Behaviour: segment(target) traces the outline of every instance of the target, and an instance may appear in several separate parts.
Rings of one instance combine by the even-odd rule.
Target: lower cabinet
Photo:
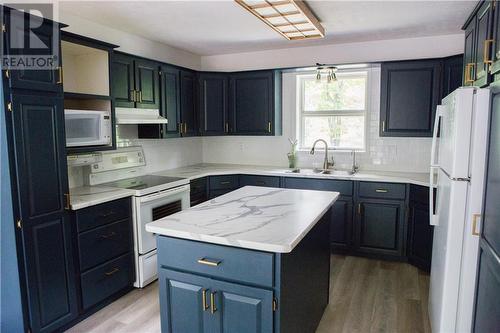
[[[270,176],[248,175],[240,175],[239,179],[239,183],[240,187],[246,186],[250,185],[251,186],[277,187],[278,189],[280,186],[280,178],[275,176]]]
[[[162,332],[273,332],[273,294],[271,290],[246,286],[208,278],[193,274],[183,273],[163,268],[159,272],[159,281],[162,323]]]
[[[373,199],[360,199],[357,203],[355,242],[355,252],[371,254],[378,254],[397,257],[402,257],[404,254],[404,227],[405,207],[404,202],[396,201]]]
[[[352,212],[353,206],[351,197],[340,196],[333,206],[331,213],[331,225],[330,236],[332,248],[334,250],[339,250],[343,252],[352,248],[352,234],[353,233]]]
[[[411,185],[410,188],[410,198],[408,216],[408,237],[407,256],[410,263],[425,271],[430,271],[432,255],[433,233],[433,227],[429,223],[429,210],[428,197],[429,190],[427,187]]]
[[[196,179],[190,181],[190,205],[191,207],[199,204],[204,202],[208,200],[208,188],[207,177],[204,177]]]

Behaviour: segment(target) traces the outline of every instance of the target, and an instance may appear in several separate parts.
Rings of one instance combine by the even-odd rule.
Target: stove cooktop
[[[176,177],[159,176],[153,175],[145,175],[131,178],[123,179],[111,182],[101,184],[99,185],[105,186],[114,187],[139,191],[148,189],[160,186],[164,189],[169,188],[168,184],[173,183],[173,187],[181,185],[179,182],[186,181],[186,183],[189,183],[186,178]]]

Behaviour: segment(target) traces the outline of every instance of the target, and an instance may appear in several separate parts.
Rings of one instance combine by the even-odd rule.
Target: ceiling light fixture
[[[321,82],[322,76],[326,75],[327,82],[329,83],[333,81],[336,81],[337,79],[336,75],[337,67],[333,66],[326,66],[325,64],[321,64],[317,63],[316,66],[317,66],[316,71],[316,79],[319,83],[320,80]]]
[[[288,40],[298,40],[322,38],[325,36],[324,29],[319,21],[304,2],[299,0],[233,0],[237,3],[279,33]]]

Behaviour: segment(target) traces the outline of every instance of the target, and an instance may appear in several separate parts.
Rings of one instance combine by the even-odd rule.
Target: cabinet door
[[[274,100],[273,77],[273,72],[269,71],[261,72],[239,73],[231,76],[230,85],[231,132],[236,134],[251,135],[272,135],[273,128]]]
[[[201,134],[206,135],[223,135],[229,132],[229,125],[227,117],[227,104],[228,80],[226,74],[206,73],[202,73],[199,78],[200,100],[200,106],[199,110]]]
[[[164,125],[164,137],[179,137],[180,135],[179,131],[180,115],[180,73],[178,69],[171,67],[163,66],[161,70],[162,71],[161,80],[161,111],[163,116],[168,119],[168,124]]]
[[[30,325],[33,331],[54,331],[75,318],[77,314],[74,268],[70,234],[70,223],[64,202],[64,195],[68,191],[64,128],[64,112],[62,98],[36,95],[13,95],[11,98],[13,111],[8,113],[12,124],[13,147],[16,161],[17,191],[19,198],[19,215],[23,225],[22,234],[25,273]]]
[[[194,72],[186,71],[181,71],[180,75],[181,111],[182,136],[194,136],[198,135],[199,131],[199,127],[197,123],[196,110],[196,75]]]
[[[209,309],[210,279],[188,274],[160,268],[158,281],[160,292],[160,311],[162,332],[167,333],[187,332],[191,333],[214,332],[213,328],[214,316],[210,313]]]
[[[441,95],[440,82],[441,60],[431,60],[393,62],[383,63],[381,69],[381,101],[380,124],[380,135],[386,137],[390,136],[413,137],[432,137],[435,111]]]
[[[331,211],[330,234],[331,241],[333,249],[349,249],[352,244],[352,197],[339,197],[339,199],[335,202]]]
[[[356,243],[357,251],[364,253],[382,254],[399,257],[403,255],[404,203],[400,201],[374,200],[363,200],[358,203],[357,209],[356,238]]]
[[[135,80],[135,89],[138,93],[136,104],[136,108],[159,109],[160,105],[159,80],[159,65],[155,62],[143,60],[134,60]]]
[[[429,207],[430,206],[415,202],[410,202],[409,213],[408,252],[408,261],[423,270],[430,271],[432,254],[433,228],[429,223]]]
[[[476,72],[474,85],[483,87],[489,83],[489,75],[488,71],[491,58],[491,45],[492,31],[491,31],[493,16],[492,5],[492,1],[485,1],[477,13],[476,34],[476,45],[475,50]]]
[[[133,57],[121,54],[115,53],[112,56],[111,80],[112,84],[111,86],[112,96],[114,98],[116,107],[135,107],[134,96],[134,62]]]
[[[493,35],[493,44],[491,54],[493,63],[490,70],[491,74],[497,74],[500,70],[500,9],[499,5],[498,0],[495,0],[495,4],[493,12],[494,19],[493,20],[492,37]]]
[[[475,68],[476,64],[476,26],[477,18],[478,17],[474,16],[467,26],[465,30],[464,58],[463,77],[463,83],[465,86],[469,86],[473,85],[475,78],[477,69]]]
[[[443,76],[443,83],[442,90],[441,99],[445,97],[452,92],[461,86],[462,86],[462,75],[464,58],[463,55],[459,55],[451,57],[444,59]]]
[[[214,280],[212,282],[211,293],[214,293],[216,324],[217,329],[214,332],[221,332],[230,333],[234,332],[245,333],[257,333],[273,332],[273,292],[269,290],[251,287]]]
[[[31,40],[29,35],[31,31],[27,27],[28,22],[25,22],[24,12],[16,11],[11,11],[5,6],[5,20],[6,18],[5,26],[7,30],[3,35],[6,36],[6,48],[5,52],[9,55],[30,55],[34,54],[51,56],[54,51],[53,47],[55,42],[60,44],[59,35],[54,35],[55,28],[58,33],[59,23],[44,19],[43,23],[36,30],[36,36],[46,47],[33,50],[30,47]],[[62,92],[62,74],[60,66],[60,57],[58,57],[55,69],[45,70],[22,69],[14,70],[10,70],[8,80],[10,88],[26,89],[40,91]]]

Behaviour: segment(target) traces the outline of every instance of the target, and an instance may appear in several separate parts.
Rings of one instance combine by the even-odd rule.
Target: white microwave
[[[82,110],[70,109],[65,109],[65,121],[66,143],[67,147],[91,146],[110,145],[112,142],[112,130],[111,111]]]

